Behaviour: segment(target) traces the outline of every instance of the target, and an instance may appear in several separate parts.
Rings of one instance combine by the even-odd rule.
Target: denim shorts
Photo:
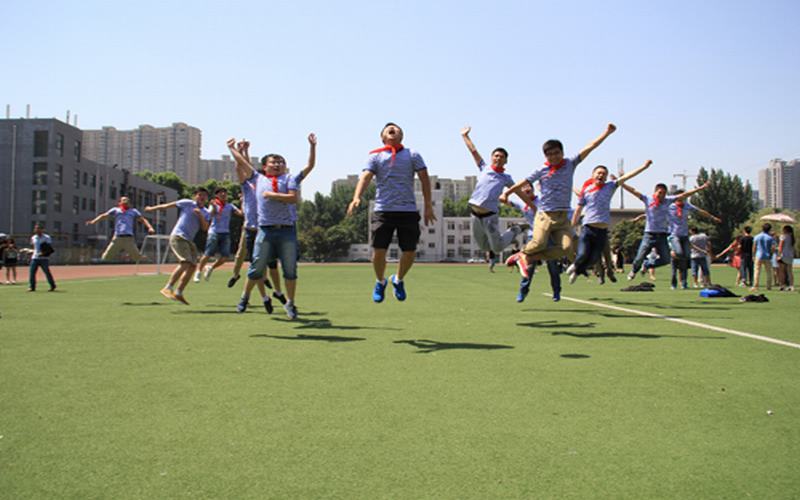
[[[224,257],[230,257],[231,253],[230,251],[231,245],[229,233],[221,233],[209,232],[206,243],[204,254],[209,257],[213,256],[218,252]]]
[[[260,226],[253,250],[253,260],[248,271],[248,278],[255,280],[262,279],[268,263],[279,260],[281,264],[284,280],[297,280],[297,266],[298,246],[295,226]]]

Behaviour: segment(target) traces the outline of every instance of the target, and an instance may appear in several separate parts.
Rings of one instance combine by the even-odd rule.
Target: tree
[[[692,216],[693,222],[698,228],[706,230],[711,238],[714,252],[718,252],[725,248],[731,241],[738,226],[748,219],[756,208],[750,185],[742,182],[738,175],[733,177],[721,170],[711,169],[710,175],[706,168],[700,167],[697,179],[698,185],[710,181],[710,187],[692,196],[691,203],[722,219],[722,224],[713,224],[709,221]]]
[[[644,221],[634,222],[627,220],[617,224],[612,228],[610,238],[610,245],[612,249],[619,247],[622,248],[625,257],[628,262],[632,261],[635,256],[642,239],[644,231]]]
[[[135,173],[136,175],[150,181],[177,191],[179,198],[185,197],[188,186],[178,175],[173,172],[154,172],[147,170]]]

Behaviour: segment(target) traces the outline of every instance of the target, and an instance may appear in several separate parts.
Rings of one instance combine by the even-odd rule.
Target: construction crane
[[[698,175],[694,175],[688,174],[686,170],[679,174],[673,174],[673,177],[682,178],[682,189],[685,191],[687,187],[687,179],[691,177],[696,178],[697,176]]]

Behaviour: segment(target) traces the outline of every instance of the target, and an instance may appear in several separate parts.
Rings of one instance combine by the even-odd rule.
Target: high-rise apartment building
[[[781,208],[799,210],[800,206],[800,158],[788,161],[777,159],[772,159],[766,169],[759,170],[758,177],[759,185],[758,192],[762,207]]]
[[[84,155],[87,159],[106,165],[114,165],[134,173],[146,170],[157,172],[172,171],[189,184],[200,182],[201,178],[198,174],[201,151],[201,130],[178,121],[169,127],[158,128],[148,125],[142,125],[133,130],[118,130],[113,127],[104,127],[100,130],[84,130]]]

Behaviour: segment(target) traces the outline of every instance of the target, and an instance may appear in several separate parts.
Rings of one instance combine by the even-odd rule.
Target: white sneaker
[[[634,280],[636,276],[636,274],[634,271],[630,271],[627,276],[627,280],[630,281]]]
[[[566,271],[569,277],[569,282],[570,284],[574,284],[577,278],[577,276],[574,263],[568,267]]]
[[[201,278],[201,274],[200,271],[196,271],[193,278],[193,282],[195,283],[199,283]]]
[[[206,266],[204,273],[204,277],[205,281],[209,281],[211,275],[213,270],[213,267],[211,266]]]
[[[297,318],[297,310],[293,303],[291,302],[287,302],[287,303],[283,305],[283,307],[287,315],[288,319],[293,320]]]

